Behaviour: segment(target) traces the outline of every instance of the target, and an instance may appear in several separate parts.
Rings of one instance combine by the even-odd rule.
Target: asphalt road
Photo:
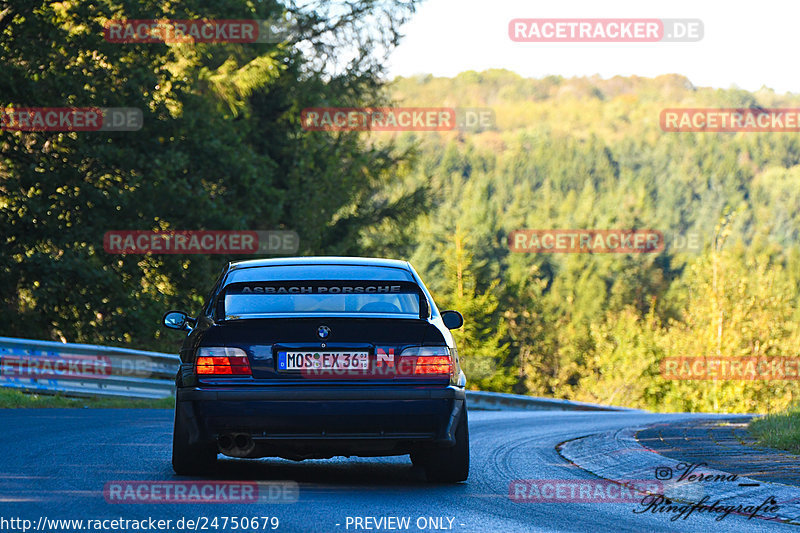
[[[178,481],[191,479],[174,476],[169,461],[173,412],[166,410],[47,410],[0,410],[0,531],[22,531],[20,522],[9,522],[16,518],[30,520],[33,532],[41,519],[126,520],[185,520],[209,519],[196,525],[198,531],[221,531],[223,517],[278,517],[281,532],[410,531],[428,530],[498,532],[546,531],[582,532],[615,531],[799,531],[798,527],[731,515],[718,522],[713,515],[694,514],[685,520],[671,521],[668,514],[635,513],[643,507],[638,503],[518,503],[509,498],[509,482],[519,479],[581,479],[597,481],[595,477],[569,464],[554,450],[557,443],[594,432],[697,415],[671,415],[628,412],[470,412],[472,466],[469,481],[458,485],[428,485],[422,472],[412,467],[408,457],[294,462],[268,459],[256,461],[223,460],[213,480],[292,480],[298,483],[298,501],[284,504],[250,503],[109,503],[103,493],[108,483],[124,480]],[[364,517],[409,517],[408,527],[375,529],[377,523]],[[248,531],[272,531],[273,522],[254,528],[243,528]],[[67,529],[42,525],[40,530],[57,531]],[[230,520],[224,530],[234,531]],[[82,531],[92,531],[84,521]]]

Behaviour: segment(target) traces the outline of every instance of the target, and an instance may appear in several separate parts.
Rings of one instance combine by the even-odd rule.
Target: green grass
[[[12,389],[0,389],[0,408],[172,408],[174,404],[174,397],[154,400],[142,399],[110,398],[72,398],[59,395],[47,395],[27,393]]]
[[[773,448],[789,451],[796,454],[800,454],[800,405],[795,405],[786,411],[754,419],[749,426],[750,433],[758,439],[759,444]]]

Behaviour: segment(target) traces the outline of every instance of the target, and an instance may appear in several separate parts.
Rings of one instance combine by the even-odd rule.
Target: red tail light
[[[452,373],[452,363],[449,356],[418,356],[416,362],[414,374],[446,374],[448,375]]]
[[[208,376],[210,375],[251,376],[252,374],[248,358],[243,350],[236,348],[214,347],[210,348],[204,347],[198,350],[196,362],[196,371],[198,375]]]
[[[435,346],[427,347],[417,346],[407,348],[402,352],[397,369],[398,375],[450,375],[453,370],[453,366],[450,351],[446,346]]]

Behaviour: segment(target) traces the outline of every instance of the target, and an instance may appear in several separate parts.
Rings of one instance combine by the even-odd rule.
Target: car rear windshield
[[[393,315],[420,318],[420,288],[415,283],[394,281],[377,281],[329,280],[305,281],[299,280],[290,282],[239,282],[226,287],[224,298],[224,314],[226,319],[236,319],[276,314],[310,315],[347,315],[358,314]]]
[[[419,317],[419,296],[411,294],[387,295],[345,294],[325,295],[237,295],[226,295],[225,302],[226,318],[245,318],[249,315],[300,313],[312,315],[323,314],[388,314],[407,315],[411,317]]]

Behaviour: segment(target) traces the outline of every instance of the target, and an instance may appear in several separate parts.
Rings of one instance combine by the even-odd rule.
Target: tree
[[[139,348],[173,349],[173,342],[160,338],[159,321],[165,308],[197,309],[220,267],[237,256],[108,255],[101,246],[107,230],[292,229],[301,235],[301,253],[361,253],[365,233],[380,223],[387,229],[404,225],[423,208],[420,190],[397,194],[387,191],[407,155],[367,143],[359,133],[330,134],[303,131],[298,118],[302,108],[323,105],[366,106],[386,101],[377,49],[397,43],[399,25],[413,9],[413,1],[344,0],[336,6],[298,6],[295,2],[223,0],[212,5],[199,0],[168,4],[148,1],[47,2],[43,1],[0,3],[0,108],[29,106],[134,107],[142,110],[145,125],[137,132],[0,132],[0,225],[5,242],[0,254],[0,281],[6,316],[0,334],[84,342],[132,344]],[[104,41],[103,26],[109,19],[290,19],[296,25],[289,41],[265,44],[123,44]],[[344,65],[330,52],[343,40],[349,43]],[[390,239],[374,246],[384,250],[394,242]]]
[[[443,250],[445,273],[445,282],[443,291],[437,294],[436,299],[443,309],[456,309],[464,315],[465,322],[463,327],[453,332],[464,372],[467,376],[470,388],[485,390],[506,391],[515,381],[506,338],[507,327],[500,311],[497,293],[499,284],[498,280],[491,281],[485,291],[479,292],[472,270],[472,254],[467,247],[468,243],[464,233],[458,227],[452,237],[451,245],[448,250]]]

